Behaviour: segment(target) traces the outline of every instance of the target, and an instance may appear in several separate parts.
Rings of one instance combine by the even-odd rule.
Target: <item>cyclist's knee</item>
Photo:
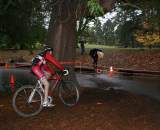
[[[47,79],[45,77],[41,79],[42,82],[45,87],[49,87],[49,83]]]

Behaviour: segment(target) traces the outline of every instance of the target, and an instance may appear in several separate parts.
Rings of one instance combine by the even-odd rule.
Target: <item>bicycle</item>
[[[35,86],[28,85],[20,88],[14,93],[12,101],[12,105],[14,109],[17,114],[23,117],[29,117],[34,116],[40,113],[43,108],[42,104],[43,104],[44,93],[44,89],[42,84],[40,80],[37,80],[37,82]],[[56,71],[56,74],[47,80],[51,81],[55,81],[53,85],[50,89],[50,94],[48,98],[50,102],[52,102],[52,98],[51,97],[53,94],[53,90],[58,87],[58,93],[59,97],[64,104],[65,105],[70,107],[76,105],[79,99],[79,91],[76,85],[71,81],[70,80],[66,81],[62,77],[66,75],[61,74],[63,73],[59,74]]]

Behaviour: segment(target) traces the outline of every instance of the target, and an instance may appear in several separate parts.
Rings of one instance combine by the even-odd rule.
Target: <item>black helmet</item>
[[[46,45],[44,48],[44,52],[51,51],[53,52],[53,49],[50,47]]]

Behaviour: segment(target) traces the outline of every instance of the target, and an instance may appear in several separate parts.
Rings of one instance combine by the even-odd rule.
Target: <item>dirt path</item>
[[[151,49],[153,50],[147,49],[122,49],[118,48],[112,49],[106,48],[108,49],[101,49],[104,51],[105,55],[103,60],[99,61],[99,65],[103,65],[108,67],[112,66],[115,68],[121,68],[130,69],[141,70],[156,71],[160,71],[160,50],[158,49]],[[17,62],[21,62],[25,61],[30,63],[34,55],[35,56],[39,51],[40,50],[35,51],[32,55],[29,51],[25,50],[3,51],[1,49],[0,54],[0,63],[4,63],[12,61]],[[86,49],[86,51],[84,55],[80,55],[79,49],[78,48],[76,55],[76,60],[82,62],[81,64],[83,65],[88,64],[92,65],[92,62],[88,54],[89,54],[90,49]]]
[[[51,109],[45,109],[37,116],[29,118],[22,118],[17,115],[13,110],[11,106],[11,97],[5,96],[0,96],[0,130],[59,130],[159,130],[160,118],[160,102],[150,99],[146,97],[134,95],[126,92],[118,90],[114,91],[112,90],[108,91],[104,91],[96,89],[84,89],[81,92],[81,97],[78,105],[74,107],[70,108],[65,107],[57,98],[56,101],[56,107]]]

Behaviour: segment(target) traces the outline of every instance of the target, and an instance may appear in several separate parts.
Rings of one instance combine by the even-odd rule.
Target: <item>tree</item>
[[[86,5],[87,5],[88,0],[78,0],[80,1],[74,0],[60,0],[58,1],[54,1],[54,6],[52,9],[52,11],[50,23],[48,32],[47,43],[48,44],[54,48],[55,53],[56,57],[60,60],[70,61],[74,61],[76,53],[76,43],[75,45],[76,39],[76,23],[78,19],[82,16],[93,15],[94,10],[98,9],[94,6],[91,8],[92,12],[90,14]],[[105,10],[109,10],[112,6],[112,4],[116,1],[114,0],[100,0],[100,4],[102,5]],[[72,78],[75,78],[74,74],[73,73]],[[96,2],[95,0],[89,0],[91,1]]]
[[[75,55],[75,46],[76,22],[77,20],[81,15],[88,15],[88,11],[87,4],[85,0],[80,0],[77,2],[76,0],[70,1],[72,0],[62,0],[61,3],[54,5],[54,7],[52,11],[51,19],[49,29],[48,38],[47,43],[53,47],[56,53],[56,55],[59,59],[68,60],[73,60]],[[102,4],[105,10],[107,9],[109,10],[112,6],[112,4],[116,1],[112,0],[104,0],[99,3]],[[81,12],[85,12],[82,14],[81,13]],[[60,13],[59,10],[62,11]],[[61,8],[61,10],[60,9],[58,8]],[[77,16],[78,13],[78,17]],[[60,14],[61,13],[61,16]],[[57,17],[58,16],[60,17]],[[65,20],[62,20],[63,19]]]
[[[103,28],[103,32],[106,46],[107,45],[114,45],[115,39],[115,29],[116,23],[115,22],[111,20],[108,20],[104,23]]]
[[[145,46],[151,47],[153,46],[157,46],[159,44],[160,46],[160,8],[159,4],[160,6],[160,1],[158,0],[153,0],[149,1],[146,1],[142,7],[142,14],[143,14],[141,22],[141,28],[137,29],[135,33],[135,37],[138,42]]]
[[[82,17],[80,18],[79,19],[77,22],[76,39],[76,43],[77,45],[79,41],[82,40],[82,36],[83,38],[84,40],[85,38],[85,42],[88,36],[88,32],[89,24],[88,26],[89,22],[93,19],[89,17]]]
[[[146,40],[143,40],[144,41],[146,41],[148,46],[150,42],[150,44],[152,46],[159,43],[158,36],[158,35],[160,31],[160,25],[159,21],[160,17],[159,13],[160,9],[160,1],[158,0],[152,0],[148,1],[142,0],[142,1],[124,0],[128,2],[124,4],[126,6],[122,6],[122,4],[119,4],[117,9],[118,9],[117,21],[123,24],[119,24],[117,32],[119,32],[119,36],[121,43],[125,45],[126,46],[132,46],[134,47],[135,42],[132,42],[132,45],[130,45],[130,38],[134,41],[136,40],[137,42],[142,43],[142,38],[143,36],[143,39],[146,38]],[[147,38],[148,37],[153,37],[148,40],[147,39]],[[126,24],[129,27],[125,27]],[[143,43],[143,45],[147,45],[145,44]],[[142,35],[140,33],[141,31]],[[130,22],[131,24],[128,23]],[[149,43],[147,42],[148,41],[149,41]],[[132,26],[129,26],[130,25]]]
[[[46,0],[15,0],[1,0],[0,3],[0,36],[1,47],[20,49],[29,48],[33,48],[31,47],[36,45],[34,44],[37,42],[43,42],[46,34],[45,23],[44,19],[46,16],[44,6],[44,1]],[[6,41],[5,39],[7,38],[8,40]]]
[[[96,39],[96,43],[99,44],[104,44],[104,37],[102,27],[100,20],[96,19],[95,21],[94,28],[93,26],[94,30]]]

